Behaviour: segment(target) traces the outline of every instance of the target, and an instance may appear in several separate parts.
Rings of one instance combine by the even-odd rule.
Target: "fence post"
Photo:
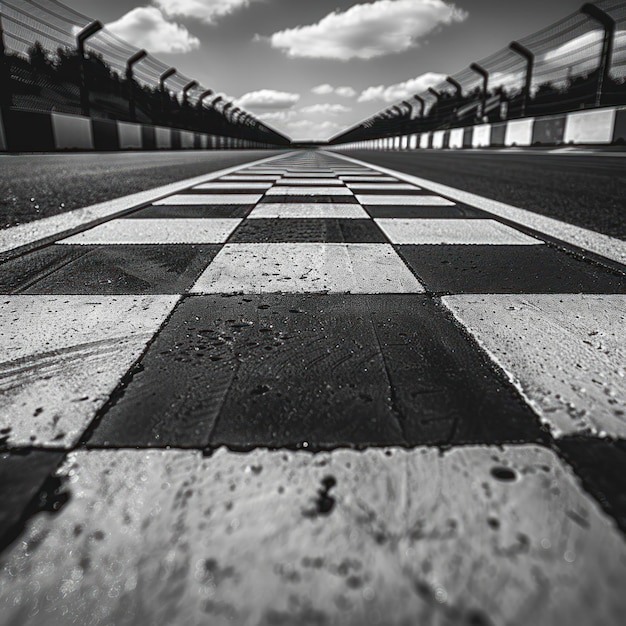
[[[12,90],[9,59],[6,50],[4,40],[4,33],[1,13],[0,15],[0,106],[10,107],[12,104]]]
[[[509,49],[526,60],[526,70],[525,83],[523,89],[523,96],[521,113],[521,117],[525,116],[531,94],[533,73],[534,69],[535,55],[527,48],[515,40],[514,42],[510,42]]]
[[[454,124],[456,118],[456,114],[459,107],[460,102],[462,98],[462,87],[460,83],[452,77],[449,76],[444,80],[454,88],[455,92],[455,96],[457,100],[451,111],[451,124]]]
[[[440,100],[442,94],[431,87],[426,90],[435,97],[435,103],[433,109],[431,109],[431,115],[434,109],[435,116],[434,114],[435,121],[438,126],[440,119]]]
[[[161,122],[165,124],[165,81],[172,76],[177,72],[176,68],[172,67],[162,73],[159,77],[159,90],[161,94]]]
[[[139,50],[127,60],[126,69],[126,79],[128,83],[129,93],[128,91],[129,103],[129,114],[131,121],[136,122],[135,85],[133,75],[133,69],[134,65],[146,57],[148,53],[144,50]]]
[[[100,21],[94,21],[81,30],[76,37],[77,47],[80,63],[80,89],[81,111],[83,116],[89,116],[90,110],[90,105],[89,90],[87,82],[87,76],[85,52],[85,41],[104,28]]]
[[[424,117],[425,104],[425,100],[421,96],[416,94],[417,95],[414,95],[415,100],[420,104],[420,110],[419,117],[422,118]]]
[[[488,71],[477,63],[472,63],[469,69],[478,74],[483,78],[482,99],[481,106],[481,110],[479,118],[481,118],[480,121],[482,121],[482,118],[485,114],[486,105],[488,88],[489,75]]]
[[[608,14],[595,5],[590,3],[586,3],[581,7],[580,12],[585,15],[599,22],[604,28],[604,36],[599,67],[598,68],[598,79],[595,100],[595,107],[601,106],[602,100],[602,94],[604,85],[609,79],[616,25],[615,20]]]
[[[198,82],[195,80],[193,80],[189,82],[183,87],[182,94],[182,104],[187,106],[188,102],[188,92],[192,89],[198,86]]]

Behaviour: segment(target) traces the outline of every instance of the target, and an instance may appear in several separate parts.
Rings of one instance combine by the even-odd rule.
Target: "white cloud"
[[[198,38],[190,34],[185,26],[168,21],[157,7],[136,7],[117,20],[106,25],[109,30],[118,36],[138,47],[143,48],[154,54],[163,53],[186,53],[198,48],[201,44]]]
[[[311,89],[311,92],[317,95],[327,95],[334,94],[346,98],[352,98],[356,96],[357,92],[351,87],[347,86],[343,86],[335,88],[329,84],[323,84],[315,87]]]
[[[206,23],[214,23],[217,18],[227,15],[241,8],[247,7],[252,0],[152,0],[159,7],[168,15],[195,18],[199,19]]]
[[[327,95],[333,93],[334,89],[330,84],[322,84],[311,89],[312,93],[319,95]]]
[[[333,115],[337,115],[350,112],[353,109],[340,104],[335,104],[326,103],[322,104],[315,104],[300,108],[300,112],[304,114],[314,114]]]
[[[273,122],[285,122],[295,118],[299,115],[293,110],[285,110],[287,111],[266,112],[256,115],[257,118],[264,121],[272,123]]]
[[[266,89],[256,91],[247,93],[236,100],[235,104],[238,106],[253,109],[264,109],[268,110],[281,109],[291,109],[300,99],[300,95],[295,93],[284,92]]]
[[[419,40],[440,26],[466,20],[468,13],[443,0],[378,0],[367,4],[358,4],[343,12],[333,11],[315,24],[295,27],[274,33],[269,37],[272,47],[282,50],[291,57],[323,58],[345,60],[355,58],[368,59],[392,53],[399,53],[417,45]]]
[[[444,80],[446,75],[433,72],[428,72],[418,77],[399,83],[388,86],[381,85],[369,87],[362,92],[358,99],[358,102],[382,101],[388,103],[396,102],[400,100],[411,98],[414,94],[418,94]]]
[[[351,87],[347,86],[343,86],[335,89],[335,92],[338,96],[346,98],[354,98],[357,94],[356,90]]]
[[[327,139],[342,128],[340,124],[331,121],[327,121],[320,123],[316,121],[303,119],[289,121],[285,126],[285,132],[290,136],[296,139],[305,140],[323,140]]]

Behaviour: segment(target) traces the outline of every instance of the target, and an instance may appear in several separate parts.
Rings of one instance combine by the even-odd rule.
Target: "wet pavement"
[[[459,201],[361,163],[318,152],[299,152],[230,172],[12,258],[0,265],[0,335],[7,348],[0,372],[0,495],[9,506],[0,513],[0,606],[11,624],[160,624],[331,625],[621,623],[626,604],[622,590],[626,564],[626,381],[626,282],[620,268],[524,225],[519,228],[478,206]]]

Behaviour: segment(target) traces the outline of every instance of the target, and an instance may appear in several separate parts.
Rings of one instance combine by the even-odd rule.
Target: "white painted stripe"
[[[274,186],[266,192],[266,196],[298,195],[309,196],[321,195],[340,196],[351,196],[354,194],[347,187],[307,187],[303,186],[299,187],[279,186]]]
[[[113,217],[134,207],[153,202],[197,184],[216,179],[250,166],[245,164],[216,171],[210,174],[205,174],[141,192],[67,212],[62,214],[16,226],[11,228],[0,230],[0,252],[5,252],[49,238],[61,235],[71,230],[82,227],[99,220]],[[270,162],[284,157],[280,154],[259,160],[260,163]],[[58,158],[58,155],[48,155],[52,158]]]
[[[543,242],[493,220],[475,219],[405,219],[384,218],[374,220],[393,244],[414,244],[503,245],[537,245]]]
[[[354,183],[348,182],[345,186],[355,191],[379,190],[412,191],[420,190],[420,188],[406,183]]]
[[[409,206],[454,206],[455,203],[444,198],[438,196],[416,195],[356,195],[358,202],[364,205],[386,205]]]
[[[316,293],[323,292],[346,293],[423,293],[423,288],[404,264],[391,245],[383,244],[346,244],[300,243],[296,244],[226,244],[192,289],[192,293]]]
[[[236,182],[234,185],[233,182],[211,182],[198,185],[193,187],[194,190],[213,191],[230,191],[237,192],[237,190],[264,190],[268,189],[272,186],[273,182]]]
[[[360,205],[345,203],[340,204],[330,203],[300,203],[294,204],[272,203],[258,204],[250,214],[247,219],[276,218],[309,218],[330,219],[334,218],[345,219],[371,219],[365,211]]]
[[[147,219],[123,219],[110,221],[58,242],[64,244],[194,244],[223,243],[240,223],[241,219],[206,218],[189,218]]]
[[[262,198],[261,194],[234,194],[176,194],[155,202],[154,205],[164,206],[171,205],[242,205],[255,204]]]
[[[70,447],[74,445],[126,373],[175,306],[179,296],[77,296],[73,295],[51,296],[13,296],[5,295],[0,306],[0,324],[3,349],[0,367],[0,429],[9,428],[8,443],[15,446],[41,445]]]
[[[621,263],[626,263],[626,241],[624,241],[529,211],[429,180],[374,165],[367,164],[383,173],[393,175],[400,179],[420,186],[440,194],[445,195],[459,202],[475,207],[542,233],[546,235]],[[341,154],[336,154],[337,158],[358,163],[363,162]]]
[[[557,294],[497,295],[457,295],[443,298],[444,302],[491,356],[505,371],[556,436],[583,433],[588,429],[594,434],[606,433],[621,438],[626,437],[626,379],[624,368],[626,361],[626,295]]]

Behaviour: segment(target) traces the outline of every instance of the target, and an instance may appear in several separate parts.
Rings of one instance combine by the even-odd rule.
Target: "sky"
[[[507,46],[513,40],[526,36],[579,9],[583,0],[373,0],[368,2],[351,0],[142,0],[61,0],[66,4],[106,24],[116,34],[226,97],[293,139],[327,139],[386,107],[420,91]]]

